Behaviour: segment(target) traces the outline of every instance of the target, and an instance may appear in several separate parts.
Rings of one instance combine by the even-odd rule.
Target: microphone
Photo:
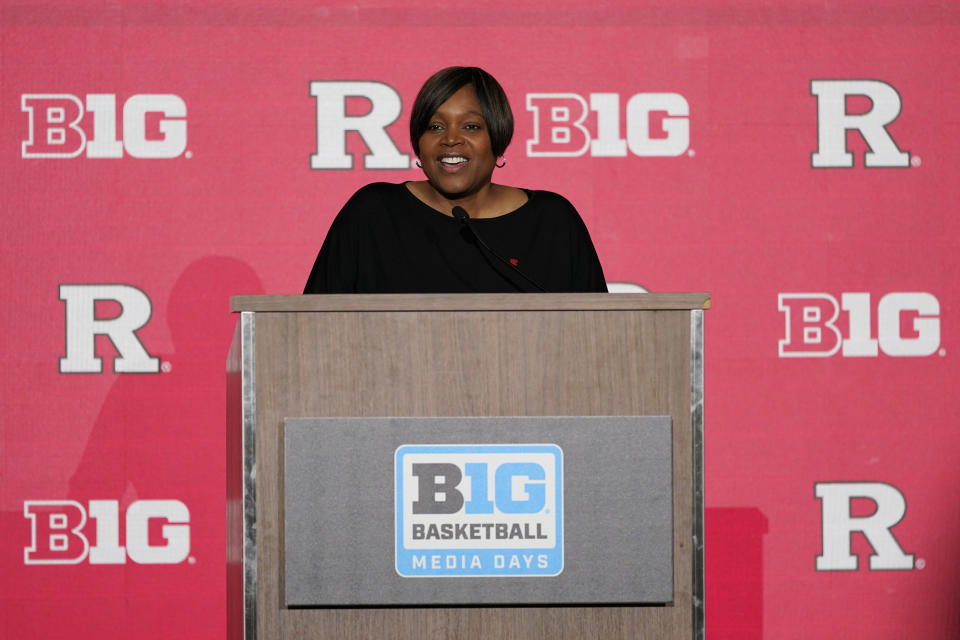
[[[470,216],[464,208],[460,206],[455,206],[452,210],[453,217],[455,218],[465,227],[484,249],[504,264],[517,273],[541,292],[547,292],[544,288],[532,278],[527,275],[516,266],[500,255],[486,244],[477,232],[470,222]]]

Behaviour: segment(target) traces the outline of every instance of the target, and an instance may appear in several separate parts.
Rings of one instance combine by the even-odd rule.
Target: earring
[[[415,163],[418,168],[422,168],[422,165],[420,161],[418,160],[416,160]]]
[[[496,168],[503,168],[506,164],[505,158],[502,156],[500,157],[500,161],[499,163],[495,163]]]

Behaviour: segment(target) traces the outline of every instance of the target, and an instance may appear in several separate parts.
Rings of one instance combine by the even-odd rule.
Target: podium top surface
[[[300,295],[235,295],[230,298],[232,312],[340,312],[393,311],[512,311],[639,310],[694,310],[710,308],[710,294],[700,293],[562,293],[507,294],[322,294]]]

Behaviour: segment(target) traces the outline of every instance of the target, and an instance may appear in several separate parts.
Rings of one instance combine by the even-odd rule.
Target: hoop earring
[[[500,161],[499,163],[495,163],[496,168],[503,168],[506,164],[506,160],[501,155]]]
[[[422,165],[420,161],[418,160],[416,160],[415,163],[418,168],[422,168]]]

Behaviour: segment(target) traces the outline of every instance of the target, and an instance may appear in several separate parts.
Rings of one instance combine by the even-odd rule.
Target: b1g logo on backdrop
[[[396,571],[404,577],[497,576],[552,576],[563,571],[563,492],[562,452],[557,445],[403,445],[395,453]]]
[[[892,85],[878,80],[811,80],[810,93],[817,98],[817,115],[818,147],[811,157],[812,168],[849,168],[854,166],[854,154],[847,150],[847,132],[853,130],[860,134],[870,150],[864,153],[863,166],[870,168],[900,168],[909,167],[911,163],[910,153],[901,150],[887,128],[900,114],[902,103],[900,95]],[[860,113],[849,113],[848,108],[848,98],[862,97],[868,99],[871,106],[867,111]]]
[[[689,104],[682,95],[675,93],[638,93],[626,100],[626,138],[622,138],[620,129],[621,97],[616,93],[591,93],[588,100],[577,93],[535,93],[526,95],[526,109],[533,114],[534,138],[527,141],[527,155],[531,157],[566,157],[588,155],[596,157],[626,157],[629,153],[643,157],[665,157],[682,155],[689,148]],[[593,132],[584,124],[591,111],[596,112],[596,128]]]
[[[889,293],[881,297],[876,307],[876,338],[872,334],[873,309],[870,292],[841,293],[839,304],[833,295],[826,293],[781,293],[778,297],[778,307],[784,318],[784,338],[779,341],[779,358],[829,357],[839,353],[845,357],[877,357],[879,352],[896,357],[922,357],[937,353],[940,346],[940,303],[933,294],[922,292],[903,292]],[[841,309],[847,319],[845,332],[840,321]]]
[[[854,533],[862,533],[873,549],[869,562],[869,570],[910,570],[914,568],[914,554],[906,554],[891,529],[905,517],[907,505],[904,495],[894,485],[878,482],[820,482],[815,484],[815,496],[821,501],[822,525],[822,554],[816,557],[816,570],[821,571],[856,571],[859,566],[859,559],[852,551],[851,538]],[[865,510],[870,515],[854,516],[854,500],[865,500],[870,506]]]
[[[31,542],[24,550],[24,563],[28,565],[78,564],[86,560],[90,564],[125,564],[128,558],[136,564],[176,564],[188,559],[190,551],[190,513],[185,504],[178,500],[138,500],[130,504],[126,511],[124,526],[125,546],[120,545],[120,508],[117,500],[90,500],[86,509],[78,502],[71,500],[27,500],[23,507],[24,517],[30,522]],[[156,532],[151,536],[152,522],[157,524]],[[87,528],[88,519],[95,522]]]
[[[60,284],[58,297],[65,303],[65,357],[61,357],[59,363],[59,373],[103,373],[103,359],[95,354],[96,335],[106,335],[119,353],[112,363],[115,373],[159,373],[161,369],[160,359],[150,355],[137,335],[137,331],[147,324],[152,314],[152,304],[150,298],[141,290],[128,284]],[[107,318],[98,316],[98,303],[119,306],[119,313]]]
[[[83,100],[73,94],[22,94],[21,108],[28,116],[27,138],[22,142],[22,158],[73,158],[85,153],[87,158],[122,158],[126,154],[135,158],[156,159],[175,158],[184,153],[187,143],[186,103],[179,96],[171,94],[136,94],[126,99],[122,106],[122,138],[118,132],[117,121],[117,96],[113,94],[88,94]],[[86,114],[92,114],[85,128],[82,123]]]

